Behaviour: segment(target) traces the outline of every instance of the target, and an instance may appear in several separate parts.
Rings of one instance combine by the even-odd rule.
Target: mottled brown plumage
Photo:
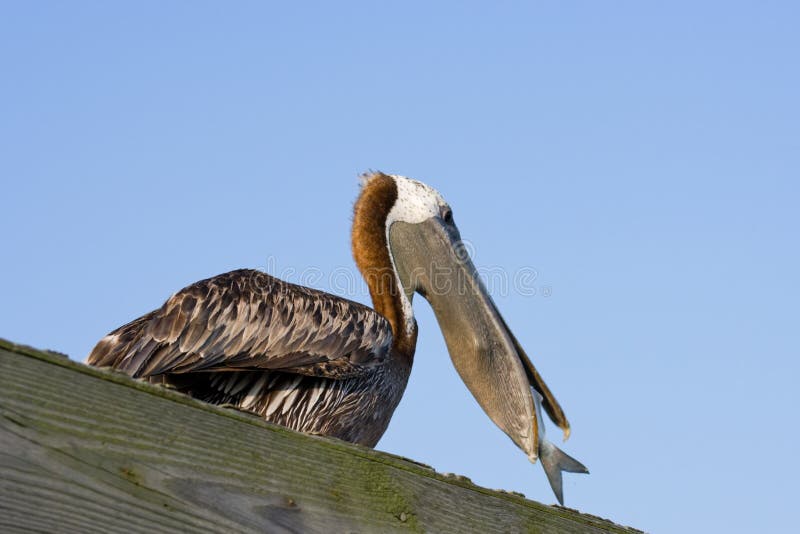
[[[387,320],[366,306],[319,291],[285,282],[257,270],[237,270],[192,284],[172,296],[161,308],[114,331],[101,341],[92,353],[91,363],[100,366],[111,366],[136,378],[171,373],[228,371],[254,368],[333,378],[345,378],[362,374],[371,368],[385,362],[393,340]]]
[[[132,376],[167,384],[210,403],[231,405],[260,414],[268,420],[304,432],[330,435],[372,447],[383,433],[408,379],[408,367],[390,359],[393,336],[387,320],[366,306],[316,290],[291,284],[255,270],[238,270],[192,284],[174,295],[160,308],[112,332],[98,343],[87,361],[92,365],[113,367]]]

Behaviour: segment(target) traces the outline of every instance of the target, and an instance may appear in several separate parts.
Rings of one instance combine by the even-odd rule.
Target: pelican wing
[[[195,283],[176,293],[159,309],[149,313],[112,332],[100,341],[87,359],[87,363],[97,366],[110,366],[136,377],[204,371],[277,370],[305,375],[344,378],[357,375],[386,360],[392,341],[391,327],[385,318],[366,306],[319,291],[288,283],[256,270],[237,270]]]

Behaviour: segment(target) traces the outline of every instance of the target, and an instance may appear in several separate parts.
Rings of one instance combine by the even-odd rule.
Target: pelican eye
[[[442,214],[442,218],[445,223],[450,224],[453,222],[453,216],[452,211],[450,208],[446,208],[444,212]]]

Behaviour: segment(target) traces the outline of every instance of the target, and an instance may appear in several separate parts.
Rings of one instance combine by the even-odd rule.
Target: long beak
[[[451,359],[460,376],[488,416],[534,461],[539,457],[540,422],[537,418],[531,387],[541,394],[543,407],[556,424],[564,430],[565,440],[569,433],[569,425],[560,407],[518,342],[509,329],[486,290],[461,242],[459,233],[453,222],[447,223],[437,217],[418,224],[395,222],[389,230],[390,249],[403,286],[410,300],[414,291],[420,293],[431,304],[445,338]]]

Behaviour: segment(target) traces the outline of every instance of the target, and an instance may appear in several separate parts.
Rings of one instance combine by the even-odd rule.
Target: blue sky
[[[82,358],[104,333],[160,305],[174,291],[196,280],[240,267],[259,268],[327,290],[356,275],[349,250],[349,225],[360,172],[371,168],[412,176],[439,189],[451,205],[478,268],[509,275],[526,272],[525,289],[494,287],[497,304],[568,413],[574,432],[564,448],[591,468],[590,476],[566,475],[566,505],[650,531],[766,531],[789,528],[797,492],[799,332],[800,73],[798,67],[800,8],[793,2],[577,2],[301,3],[221,2],[9,2],[0,7],[0,176],[3,183],[0,336]],[[379,448],[464,475],[485,486],[518,491],[545,503],[555,502],[543,474],[485,416],[457,377],[427,303],[415,299],[421,334],[409,388]],[[363,285],[354,284],[346,296],[368,303]]]

